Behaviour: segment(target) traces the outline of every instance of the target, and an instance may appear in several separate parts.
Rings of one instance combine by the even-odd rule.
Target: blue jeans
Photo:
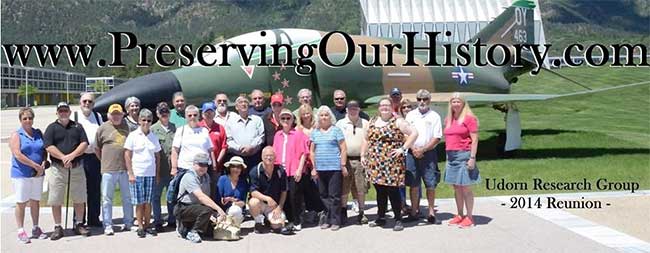
[[[168,188],[171,180],[171,175],[167,175],[161,176],[160,183],[155,185],[153,195],[152,208],[154,221],[154,225],[163,225],[164,221],[162,218],[161,201],[162,194],[164,188]],[[168,217],[168,221],[173,221],[170,223],[175,223],[175,219],[173,215],[173,206],[167,204],[167,211],[169,215]]]
[[[123,214],[123,220],[126,227],[133,225],[133,207],[131,203],[131,197],[129,189],[129,183],[127,171],[120,171],[118,172],[107,172],[102,174],[101,190],[102,192],[102,210],[103,224],[105,228],[112,226],[112,216],[113,198],[116,184],[119,184],[122,202]]]

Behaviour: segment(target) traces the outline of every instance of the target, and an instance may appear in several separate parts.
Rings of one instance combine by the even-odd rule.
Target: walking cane
[[[67,229],[68,215],[68,211],[70,188],[70,182],[71,172],[71,168],[68,168],[67,188],[66,198],[65,221],[65,227],[63,228]]]

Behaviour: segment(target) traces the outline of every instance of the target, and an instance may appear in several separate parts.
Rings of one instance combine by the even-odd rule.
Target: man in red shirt
[[[276,132],[282,130],[282,126],[280,123],[280,113],[284,108],[284,101],[282,93],[277,93],[271,96],[271,111],[262,117],[263,122],[264,126],[265,144],[264,146],[272,146],[274,138]]]
[[[216,179],[222,174],[224,157],[227,149],[226,132],[224,127],[214,121],[216,107],[213,102],[207,102],[202,105],[202,120],[197,124],[201,127],[205,127],[209,131],[209,136],[214,147],[213,151],[216,158],[216,164],[210,166],[208,173],[212,179]],[[210,185],[210,197],[214,198],[216,190],[216,180],[211,180]]]

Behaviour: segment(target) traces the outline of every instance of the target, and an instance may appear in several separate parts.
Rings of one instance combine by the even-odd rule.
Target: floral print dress
[[[396,117],[391,118],[385,126],[376,128],[375,123],[377,116],[371,120],[368,132],[368,142],[366,178],[370,183],[380,185],[397,187],[404,186],[405,172],[405,157],[401,155],[394,158],[389,154],[392,150],[403,147],[405,136],[400,130],[398,126]]]

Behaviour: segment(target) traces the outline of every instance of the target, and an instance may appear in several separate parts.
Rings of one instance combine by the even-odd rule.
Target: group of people
[[[44,174],[48,177],[48,203],[52,208],[55,227],[49,238],[56,241],[64,236],[61,218],[63,200],[72,199],[74,212],[74,233],[87,236],[91,234],[87,226],[102,226],[106,235],[114,235],[112,210],[115,189],[119,184],[123,213],[123,231],[135,230],[139,237],[154,236],[163,229],[175,229],[185,239],[198,243],[213,232],[211,225],[228,219],[235,226],[239,226],[248,212],[253,220],[255,233],[274,232],[289,235],[301,230],[311,215],[321,229],[336,231],[348,223],[347,211],[348,195],[352,195],[358,214],[354,223],[383,227],[387,224],[386,212],[390,201],[394,220],[393,231],[403,231],[403,210],[407,216],[404,223],[424,219],[436,225],[435,190],[441,178],[436,149],[444,134],[447,159],[444,181],[454,187],[458,213],[447,223],[465,228],[473,226],[473,196],[471,186],[480,181],[476,161],[478,138],[478,122],[466,101],[458,93],[451,97],[445,122],[430,108],[431,94],[426,89],[416,92],[417,102],[403,101],[401,91],[395,87],[388,98],[380,100],[377,115],[372,118],[362,111],[359,101],[347,100],[344,90],[333,92],[333,106],[312,107],[312,92],[304,88],[297,93],[301,104],[294,112],[287,110],[282,93],[273,94],[267,108],[263,91],[254,90],[247,96],[241,95],[234,100],[235,113],[228,109],[229,99],[225,93],[218,93],[213,100],[198,106],[186,105],[182,92],[175,93],[172,98],[173,108],[161,101],[153,112],[140,106],[139,98],[129,96],[123,105],[113,103],[106,113],[106,123],[98,112],[93,112],[94,95],[90,93],[81,94],[79,111],[72,112],[64,101],[57,105],[57,120],[49,125],[44,133],[33,128],[34,112],[29,108],[19,109],[20,126],[10,138],[12,161],[11,175],[17,199],[16,214],[19,241],[27,243],[32,239],[48,237],[37,224]],[[371,184],[376,189],[378,218],[370,223],[365,213],[365,198]],[[30,207],[33,224],[31,236],[24,230],[24,214],[26,205]],[[422,216],[419,205],[423,181],[429,206],[427,214]],[[166,193],[168,217],[162,217],[162,193]],[[411,206],[407,209],[405,187],[409,187]]]

